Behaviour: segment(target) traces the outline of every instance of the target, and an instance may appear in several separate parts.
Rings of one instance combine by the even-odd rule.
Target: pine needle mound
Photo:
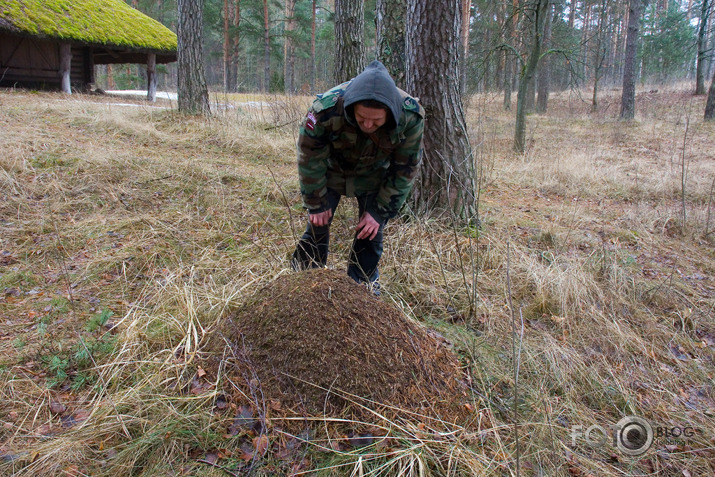
[[[302,414],[361,414],[355,402],[371,407],[383,405],[435,415],[445,420],[453,420],[459,413],[459,401],[465,399],[464,385],[460,378],[459,364],[454,354],[439,340],[393,306],[381,300],[340,272],[324,268],[281,276],[263,288],[241,307],[230,311],[213,345],[224,344],[223,352],[215,347],[214,361],[223,359],[225,374],[234,384],[243,383],[251,389],[243,390],[246,396],[261,396],[264,401],[280,402],[281,406]],[[353,395],[370,401],[356,400],[348,395]]]

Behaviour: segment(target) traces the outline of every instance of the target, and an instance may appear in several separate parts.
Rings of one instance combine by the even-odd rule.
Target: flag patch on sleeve
[[[308,112],[306,118],[307,118],[306,123],[306,127],[312,131],[314,128],[317,121],[317,120],[313,113],[312,112]]]

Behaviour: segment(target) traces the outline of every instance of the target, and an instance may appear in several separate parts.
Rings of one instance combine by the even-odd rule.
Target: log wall
[[[60,51],[59,42],[55,41],[9,35],[5,33],[0,33],[0,86],[10,87],[14,86],[50,89],[60,89],[61,85],[60,66]],[[94,68],[91,51],[89,47],[73,45],[70,79],[73,88],[84,89],[88,83],[94,82]]]

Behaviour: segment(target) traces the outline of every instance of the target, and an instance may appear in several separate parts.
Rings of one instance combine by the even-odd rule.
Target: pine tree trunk
[[[460,73],[460,85],[462,94],[465,94],[467,89],[467,79],[469,50],[470,28],[471,9],[472,3],[471,0],[463,0],[462,11],[461,46],[462,46],[461,50],[462,54],[460,61],[461,68]]]
[[[364,13],[362,0],[335,0],[335,40],[336,44],[335,55],[334,82],[341,83],[356,76],[366,67],[366,56],[364,42]]]
[[[635,114],[635,90],[637,73],[636,68],[639,33],[639,24],[641,15],[643,8],[643,0],[630,0],[628,22],[628,27],[624,65],[623,84],[621,103],[620,118],[626,120],[630,120],[634,118]]]
[[[405,21],[407,13],[407,0],[377,0],[375,21],[377,34],[377,52],[378,58],[385,66],[395,81],[398,87],[405,89]]]
[[[503,86],[504,90],[503,107],[504,110],[511,110],[512,100],[511,100],[513,88],[513,80],[512,76],[514,68],[514,63],[519,60],[514,57],[512,50],[505,50],[505,61],[504,82]],[[506,5],[505,43],[509,43],[514,47],[516,47],[515,43],[516,3],[509,7],[511,0],[506,0]]]
[[[208,95],[208,90],[205,77],[205,68],[203,62],[203,10],[204,0],[178,0],[178,8],[179,16],[177,38],[178,36],[178,49],[177,53],[178,65],[178,111],[191,114],[210,114]]]
[[[224,93],[229,92],[230,70],[230,32],[229,27],[230,23],[229,18],[229,0],[224,0],[223,11],[223,83]]]
[[[286,19],[284,51],[284,90],[287,95],[295,91],[294,78],[294,61],[295,57],[294,55],[293,40],[292,36],[295,29],[295,20],[294,16],[296,0],[285,0],[285,11]]]
[[[316,85],[316,20],[317,0],[312,0],[311,27],[311,60],[310,69],[311,67],[310,76],[310,88],[313,93],[317,90]]]
[[[540,60],[540,64],[538,68],[537,95],[536,111],[540,113],[546,113],[548,105],[548,100],[551,78],[551,60],[550,55],[546,54]],[[542,50],[545,52],[549,49],[551,40],[551,29],[553,17],[553,13],[555,5],[550,5],[547,10],[547,17],[545,21],[544,32],[544,37]]]
[[[594,73],[594,83],[592,99],[591,112],[596,112],[598,109],[598,87],[600,79],[603,74],[603,63],[606,56],[606,52],[603,46],[604,38],[604,30],[606,22],[606,18],[607,14],[606,5],[602,5],[598,19],[594,60],[594,65],[593,69]]]
[[[415,210],[421,213],[434,212],[450,212],[463,219],[468,220],[476,217],[474,172],[475,166],[471,151],[460,93],[459,57],[461,12],[462,0],[411,0],[408,7],[407,22],[407,87],[409,92],[419,98],[426,111],[424,142],[425,149],[420,176],[415,186],[411,200]]]
[[[240,34],[239,29],[241,17],[240,0],[235,0],[233,15],[233,27],[234,31],[232,52],[231,57],[231,68],[230,91],[237,91],[238,84],[240,45]]]
[[[702,0],[700,22],[698,33],[697,44],[696,82],[696,86],[695,95],[705,95],[705,64],[707,56],[706,41],[707,43],[707,27],[710,14],[711,4],[710,0]]]
[[[264,13],[263,17],[264,23],[264,56],[263,60],[264,70],[262,89],[263,92],[268,92],[270,89],[270,55],[271,51],[270,44],[270,22],[268,0],[263,0]]]

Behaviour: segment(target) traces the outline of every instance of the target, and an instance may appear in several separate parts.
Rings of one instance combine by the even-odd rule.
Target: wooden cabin
[[[157,21],[132,8],[121,0],[0,0],[0,87],[28,87],[48,89],[59,89],[70,94],[73,90],[87,90],[95,81],[94,65],[130,63],[147,65],[148,98],[153,101],[156,97],[156,64],[163,64],[176,61],[177,35]]]

